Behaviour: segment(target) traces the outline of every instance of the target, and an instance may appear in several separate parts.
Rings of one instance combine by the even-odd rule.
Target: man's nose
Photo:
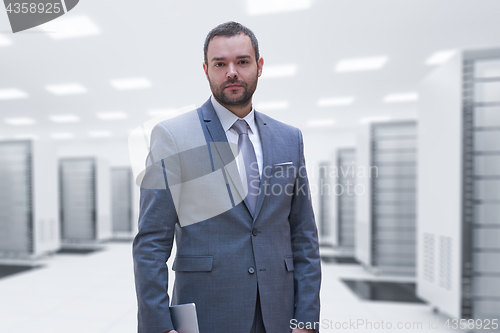
[[[238,74],[234,65],[235,64],[230,63],[228,66],[227,77],[230,78],[235,78],[239,75]]]

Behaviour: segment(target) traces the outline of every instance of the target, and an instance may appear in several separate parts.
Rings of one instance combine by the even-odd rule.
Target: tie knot
[[[239,135],[244,134],[248,134],[248,125],[246,121],[244,120],[238,119],[233,125],[232,127],[236,130]]]

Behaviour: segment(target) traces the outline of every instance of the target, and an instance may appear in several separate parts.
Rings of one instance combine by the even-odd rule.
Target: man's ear
[[[261,56],[257,62],[258,70],[258,77],[260,77],[262,73],[262,70],[264,61],[262,57]]]
[[[208,67],[206,63],[204,61],[203,63],[203,69],[206,75],[208,81]]]

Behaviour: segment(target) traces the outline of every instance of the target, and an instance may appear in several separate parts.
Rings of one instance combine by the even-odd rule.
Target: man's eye
[[[216,63],[215,66],[218,67],[223,66],[223,63]]]
[[[249,62],[245,60],[241,60],[240,63],[241,64],[246,64]]]

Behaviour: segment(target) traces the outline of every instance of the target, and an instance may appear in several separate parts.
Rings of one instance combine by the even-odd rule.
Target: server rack
[[[458,319],[471,319],[475,324],[468,327],[473,332],[477,327],[477,322],[490,322],[489,331],[499,332],[500,328],[493,327],[491,320],[500,320],[500,140],[500,49],[460,52],[457,56],[425,78],[421,85],[421,134],[424,138],[419,146],[422,162],[418,168],[424,178],[420,180],[419,237],[420,255],[417,293],[440,310]],[[436,175],[425,162],[437,158],[447,162],[446,172]],[[442,185],[440,189],[441,205],[436,202],[436,190],[431,184],[439,178]],[[435,138],[445,133],[445,137],[436,142]]]
[[[133,225],[133,208],[132,204],[133,200],[133,180],[131,167],[116,167],[111,169],[112,202],[112,223],[113,235],[116,237],[129,237],[133,235],[134,228]]]
[[[357,196],[356,209],[356,257],[366,268],[375,273],[389,273],[409,275],[414,275],[416,270],[416,164],[417,124],[415,120],[402,120],[382,123],[372,123],[364,127],[358,146],[360,165],[364,174],[358,182],[362,187],[358,188],[358,192],[363,191]]]
[[[336,217],[333,226],[335,237],[335,244],[337,249],[346,255],[354,255],[355,237],[355,209],[356,195],[354,191],[356,183],[356,152],[355,148],[339,148],[336,152],[335,160],[337,171],[337,182],[334,189],[335,197]]]
[[[64,158],[60,160],[59,167],[61,238],[63,247],[67,247],[84,245],[84,246],[96,244],[111,237],[111,216],[110,181],[108,164],[104,160],[94,157],[86,158]]]
[[[26,140],[18,141],[0,141],[0,256],[1,260],[18,259],[35,259],[45,254],[54,252],[60,247],[59,238],[57,188],[57,165],[55,152],[47,142]]]

